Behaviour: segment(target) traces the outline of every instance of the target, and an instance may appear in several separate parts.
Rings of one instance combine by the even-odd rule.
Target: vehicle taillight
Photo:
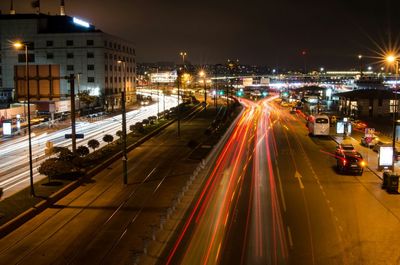
[[[343,165],[346,165],[347,161],[346,159],[343,159]]]

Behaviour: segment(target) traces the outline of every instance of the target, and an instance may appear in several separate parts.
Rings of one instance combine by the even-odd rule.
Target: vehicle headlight
[[[360,165],[363,167],[367,166],[366,165],[366,162],[365,161],[361,161]]]

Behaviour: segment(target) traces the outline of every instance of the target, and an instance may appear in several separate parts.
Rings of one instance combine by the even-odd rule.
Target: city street
[[[304,119],[296,114],[289,114],[289,110],[276,105],[265,100],[259,104],[241,100],[248,107],[231,138],[218,160],[212,173],[200,194],[188,219],[184,224],[166,260],[170,264],[224,264],[398,264],[400,257],[397,245],[400,239],[400,209],[397,196],[388,194],[381,189],[381,179],[367,168],[362,176],[341,175],[336,172],[334,154],[336,143],[330,138],[309,137]]]
[[[205,139],[204,132],[215,116],[215,109],[210,109],[206,115],[203,111],[194,116],[181,122],[181,137],[177,138],[177,127],[175,123],[167,128],[162,132],[128,154],[128,185],[122,185],[121,160],[117,161],[95,177],[92,181],[81,186],[56,203],[56,204],[28,222],[12,233],[0,240],[0,259],[3,264],[128,264],[142,248],[144,240],[151,234],[152,228],[159,223],[160,215],[164,214],[174,198],[200,161],[190,159],[193,150],[186,146],[190,139],[201,141]]]
[[[3,188],[4,194],[2,199],[8,197],[29,185],[29,176],[28,136],[26,135],[1,143],[0,148],[0,163],[2,166],[0,169],[0,187]],[[77,121],[76,128],[76,132],[84,134],[85,139],[77,139],[77,146],[81,145],[86,145],[89,140],[96,139],[100,142],[100,147],[106,145],[102,139],[105,134],[112,134],[115,138],[115,133],[121,129],[121,115],[107,118],[95,122]],[[71,133],[71,128],[70,127],[47,133],[47,132],[32,136],[32,146],[34,173],[34,181],[36,182],[46,177],[37,173],[37,169],[45,158],[45,149],[47,140],[52,142],[54,146],[61,146],[72,147],[71,139],[65,139],[65,134]],[[129,133],[129,126],[134,124],[150,116],[157,115],[158,108],[157,103],[148,106],[144,106],[136,110],[127,112],[127,129]],[[159,107],[160,111],[176,106],[177,101],[175,96],[165,96],[165,106],[160,93],[160,103]]]

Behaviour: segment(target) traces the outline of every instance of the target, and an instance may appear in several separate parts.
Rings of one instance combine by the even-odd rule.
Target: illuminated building
[[[119,108],[121,100],[121,92],[126,79],[127,92],[126,101],[128,105],[136,101],[135,85],[136,77],[136,67],[135,50],[133,44],[130,42],[103,32],[81,18],[76,18],[65,15],[65,10],[63,5],[61,15],[31,14],[14,14],[0,15],[0,91],[12,91],[12,97],[18,101],[25,101],[25,71],[21,71],[25,64],[25,56],[23,51],[13,49],[11,42],[18,41],[29,43],[29,64],[31,95],[32,102],[37,101],[58,101],[67,100],[70,88],[65,77],[75,73],[75,92],[87,90],[92,95],[99,96],[99,103],[109,109]],[[116,61],[121,60],[126,63],[125,71]]]

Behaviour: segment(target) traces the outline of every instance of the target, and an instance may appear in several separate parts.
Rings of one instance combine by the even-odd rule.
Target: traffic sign
[[[84,138],[84,134],[75,134],[75,138],[78,139],[83,139]],[[72,139],[72,134],[65,134],[65,139]]]

